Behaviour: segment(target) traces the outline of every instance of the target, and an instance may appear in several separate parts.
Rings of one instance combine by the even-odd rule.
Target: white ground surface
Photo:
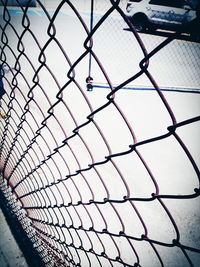
[[[199,182],[192,166],[183,150],[173,136],[157,142],[149,143],[138,148],[156,178],[161,194],[189,195],[194,193],[194,188],[199,188]],[[172,125],[172,121],[158,94],[154,91],[119,90],[116,94],[115,101],[126,117],[134,132],[138,142],[167,133],[167,127]],[[141,51],[131,33],[122,30],[121,25],[116,30],[122,34],[115,47],[111,42],[113,32],[105,24],[102,30],[104,38],[97,34],[94,45],[94,50],[108,73],[109,77],[114,84],[120,83],[139,70],[138,64],[142,57]],[[39,73],[40,83],[44,89],[44,93],[38,86],[33,91],[35,102],[39,104],[41,110],[31,101],[29,107],[33,117],[29,112],[25,117],[34,132],[38,129],[51,104],[55,103],[59,83],[60,88],[68,81],[67,74],[69,67],[56,43],[52,41],[45,50],[46,62],[56,77],[56,82],[44,67]],[[167,47],[161,51],[162,57],[154,65],[154,57],[150,70],[158,83],[164,86],[176,86],[176,81],[181,82],[178,86],[199,88],[198,69],[193,69],[199,59],[186,52],[191,50],[195,53],[199,48],[199,44],[188,43],[187,50],[183,44],[181,52],[176,52],[177,46],[175,40],[173,46]],[[85,79],[88,74],[88,55],[79,63],[75,69],[76,74],[75,78],[83,89],[83,95],[72,83],[64,90],[63,97],[79,125],[87,121],[87,116],[92,112],[85,99],[89,101],[93,111],[105,103],[109,90],[104,88],[94,88],[93,92],[87,92],[85,86]],[[36,181],[41,183],[37,176],[41,178],[44,184],[63,177],[81,168],[85,168],[92,163],[91,157],[78,137],[70,140],[69,144],[74,151],[81,166],[78,165],[67,147],[62,148],[57,155],[34,174],[32,181],[37,187]],[[70,136],[76,126],[63,104],[58,104],[54,110],[54,114],[64,128],[64,132],[56,120],[51,117],[46,124],[57,139],[53,139],[47,128],[42,130],[42,134],[48,143],[48,148],[40,136],[34,146],[37,156],[30,151],[34,161],[27,159],[22,162],[21,166],[26,166],[28,171],[40,162],[68,136]],[[175,221],[180,232],[180,242],[188,246],[199,248],[199,225],[200,221],[199,212],[200,204],[198,198],[182,200],[166,199],[164,201]],[[112,154],[128,150],[133,141],[130,132],[120,114],[112,104],[93,117],[103,132],[110,146]],[[112,160],[117,164],[129,187],[131,196],[138,197],[150,197],[155,190],[153,183],[141,162],[135,154],[131,153],[122,157],[117,157]],[[176,237],[174,229],[165,211],[158,201],[151,202],[138,202],[134,203],[141,214],[147,226],[149,238],[170,243]],[[65,15],[57,17],[55,22],[57,38],[69,56],[72,63],[84,52],[83,44],[86,35],[80,24],[70,11],[62,11]],[[107,196],[104,188],[94,171],[83,172],[85,177],[78,175],[64,182],[70,192],[73,204],[81,199],[75,186],[81,191],[82,201],[88,202],[92,197],[85,180],[89,183],[94,193],[94,199],[102,201]],[[200,94],[169,92],[163,92],[178,122],[198,116],[200,112]],[[25,111],[20,109],[25,106],[29,89],[34,83],[32,79],[35,73],[23,55],[20,59],[21,70],[27,79],[28,85],[21,75],[17,75],[17,87],[14,92],[17,100],[12,103],[19,116],[12,112],[12,125],[9,129],[14,137],[20,123],[19,117]],[[94,162],[101,161],[109,154],[108,149],[92,123],[80,129],[79,133],[87,143],[93,155]],[[121,199],[128,193],[119,175],[110,163],[97,167],[104,180],[110,193],[110,199]],[[190,151],[197,165],[200,165],[199,135],[200,131],[199,122],[178,128],[177,132]],[[125,225],[126,234],[139,237],[145,232],[132,207],[127,204],[114,204]],[[170,267],[189,266],[179,249],[156,246],[166,265]],[[156,267],[161,265],[147,243],[133,241],[141,261],[141,266],[147,267],[151,266]],[[32,30],[43,47],[48,38],[46,33],[48,22],[44,16],[34,15],[30,16]],[[121,230],[122,226],[110,204],[98,205],[107,220],[109,232],[117,233]],[[23,37],[26,54],[37,70],[40,65],[38,58],[40,51],[30,34],[26,33]],[[121,238],[117,243],[121,251],[122,257],[129,265],[135,261],[135,257],[125,239]],[[100,213],[94,205],[89,205],[87,208],[94,221],[94,228],[101,231],[105,227],[105,223],[101,218]],[[31,140],[34,136],[26,122],[20,135],[27,141],[22,143],[18,148],[21,153],[29,143],[26,133]],[[101,235],[106,251],[110,257],[115,257],[117,253],[112,242],[105,235]],[[8,25],[7,30],[9,42],[16,54],[20,54],[16,46],[18,39]],[[51,204],[62,203],[63,199],[56,188],[52,189],[56,199],[50,190],[45,190],[51,199]],[[93,62],[92,74],[95,81],[106,83],[105,79],[97,65]],[[84,228],[90,229],[91,221],[84,209],[79,206],[77,210],[83,219]],[[20,15],[13,16],[15,27],[20,34],[23,30]],[[64,204],[70,203],[70,197],[61,183],[58,186],[64,197]],[[188,252],[195,267],[199,266],[200,259],[199,254]],[[10,67],[14,67],[15,59],[10,51],[6,49],[6,54]],[[76,228],[80,225],[80,220],[75,213],[73,208],[69,208]],[[142,84],[148,87],[149,83],[144,76],[136,81],[136,86]],[[102,247],[91,234],[90,238],[94,241],[96,251],[102,252]],[[128,50],[123,48],[122,42],[132,48],[133,54],[125,56]],[[155,37],[142,35],[148,50],[149,40]],[[193,74],[192,86],[186,75],[182,76],[182,66],[190,78]],[[6,112],[9,99],[5,95],[5,101],[1,108]],[[42,192],[43,197],[42,204],[49,203],[49,198]],[[172,52],[173,58],[167,65],[163,64]],[[5,76],[10,82],[13,75],[9,71]],[[29,191],[24,188],[25,183],[16,190]],[[83,238],[84,247],[89,247],[87,240]],[[154,45],[162,40],[158,38],[153,40]],[[70,220],[65,213],[66,222],[70,226]],[[9,91],[9,84],[5,81],[5,88]],[[8,176],[10,171],[9,163],[6,171]],[[25,205],[30,205],[29,200],[24,200]],[[191,63],[191,56],[193,65],[187,65],[188,59]],[[60,153],[68,164],[68,170]],[[88,15],[83,16],[88,24]],[[10,181],[15,183],[14,175]],[[54,162],[58,165],[60,169],[56,168]],[[45,154],[40,153],[40,147]],[[51,214],[56,222],[56,216]],[[75,240],[76,246],[80,241]],[[180,57],[181,53],[185,56]]]
[[[1,209],[0,210],[0,266],[3,267],[26,267],[28,266],[23,255],[16,242],[8,226],[4,216]]]

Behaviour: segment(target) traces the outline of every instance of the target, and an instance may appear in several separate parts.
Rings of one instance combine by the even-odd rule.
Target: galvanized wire
[[[1,114],[7,114],[0,121],[0,168],[2,176],[1,189],[5,194],[10,189],[8,201],[11,193],[23,219],[18,220],[30,234],[47,266],[197,266],[200,250],[195,242],[188,243],[184,235],[184,231],[180,231],[173,209],[173,201],[184,203],[199,199],[200,191],[199,187],[200,175],[197,161],[179,132],[184,128],[199,123],[200,115],[179,120],[166,97],[149,70],[150,60],[181,34],[175,33],[156,46],[151,52],[147,51],[141,38],[127,18],[119,5],[120,1],[110,0],[110,7],[90,30],[85,22],[83,13],[79,11],[73,1],[61,1],[51,16],[40,0],[37,2],[49,24],[46,33],[47,39],[43,44],[32,27],[30,8],[21,7],[21,29],[16,28],[11,9],[3,1],[3,22],[1,26],[1,60],[5,93],[1,100]],[[117,12],[129,28],[142,53],[138,71],[115,87],[98,54],[95,53],[95,34],[113,12]],[[169,123],[162,133],[142,139],[136,134],[132,118],[125,113],[117,99],[122,89],[141,76],[145,76],[153,87],[165,113],[167,114]],[[178,148],[184,154],[196,185],[183,194],[176,188],[171,192],[162,187],[162,183],[144,150],[150,145],[152,149],[166,140],[172,140]],[[86,36],[85,41],[81,44],[83,50],[75,60],[57,36],[56,20],[62,10],[66,5],[77,19]],[[81,84],[79,77],[79,65],[86,60],[87,67],[89,54],[100,70],[109,89],[97,106],[87,93],[85,84]],[[47,52],[52,44],[59,50],[65,63],[65,79],[64,84],[49,64]],[[34,62],[24,40],[28,35],[39,52]],[[152,223],[156,229],[163,227],[163,234],[169,232],[169,238],[156,235],[156,231],[152,234]],[[139,181],[145,177],[147,186],[142,183],[142,189],[137,189]],[[176,253],[182,262],[176,262],[172,253]],[[119,122],[123,126],[122,135],[117,126]],[[136,174],[139,164],[144,173]],[[145,194],[139,192],[149,186]],[[190,234],[194,235],[192,231],[196,226],[192,224]],[[50,80],[49,87],[42,82]],[[127,165],[130,170],[130,176],[126,171]],[[14,40],[9,40],[11,31]],[[11,67],[10,58],[15,62]],[[171,153],[176,153],[172,146]],[[5,69],[10,70],[7,76]],[[171,182],[175,179],[172,173]],[[148,257],[146,264],[143,260]],[[154,213],[157,208],[159,214]],[[55,53],[55,66],[57,58]],[[112,133],[108,132],[109,126]]]

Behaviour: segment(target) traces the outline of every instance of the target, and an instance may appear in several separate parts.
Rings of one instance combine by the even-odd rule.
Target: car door
[[[177,27],[183,24],[184,19],[187,14],[185,13],[189,12],[183,8],[184,4],[183,5],[184,1],[178,0],[151,0],[149,3],[150,6],[152,11],[152,19],[155,24],[165,27],[171,27],[172,30]]]

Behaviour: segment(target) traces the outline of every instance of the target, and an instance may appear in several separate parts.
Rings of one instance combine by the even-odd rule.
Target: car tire
[[[192,41],[200,43],[200,34],[198,33],[193,33],[189,36],[191,36],[191,39]]]
[[[187,26],[187,31],[190,35],[192,41],[196,42],[200,42],[200,34],[199,30],[200,24],[200,19],[198,16],[198,18],[189,23],[188,28]]]
[[[143,32],[147,30],[148,26],[148,22],[146,16],[142,15],[138,15],[140,14],[136,15],[133,17],[132,17],[131,21],[136,30],[136,31],[141,32]]]

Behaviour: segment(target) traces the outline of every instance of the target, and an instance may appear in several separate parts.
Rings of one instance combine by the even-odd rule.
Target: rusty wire
[[[139,35],[126,17],[119,5],[120,1],[110,0],[111,6],[93,27],[90,32],[81,14],[72,1],[61,1],[51,17],[42,2],[38,0],[37,3],[44,13],[49,22],[47,31],[48,39],[42,46],[32,30],[27,6],[19,9],[24,12],[21,21],[22,30],[18,32],[12,20],[12,15],[4,2],[3,19],[4,23],[1,27],[1,63],[10,69],[11,79],[4,75],[3,79],[4,85],[11,89],[1,100],[1,112],[6,113],[6,117],[0,121],[1,136],[0,147],[0,166],[3,180],[11,190],[30,223],[37,239],[48,252],[48,260],[45,265],[56,266],[171,266],[166,264],[161,248],[170,248],[180,252],[184,259],[184,263],[176,266],[196,266],[193,260],[192,253],[198,257],[200,251],[198,247],[187,245],[184,240],[171,210],[170,204],[165,200],[174,200],[181,201],[185,200],[198,199],[200,194],[199,186],[194,188],[192,193],[189,189],[188,194],[160,193],[160,185],[157,177],[152,170],[141,149],[149,144],[156,144],[168,139],[173,139],[185,154],[190,165],[198,185],[200,180],[198,165],[192,154],[178,132],[182,128],[199,122],[200,116],[178,121],[174,112],[153,76],[148,69],[150,59],[161,50],[172,42],[180,33],[167,38],[153,50],[149,53]],[[117,12],[129,27],[143,54],[138,71],[118,85],[114,87],[99,57],[93,50],[93,37],[112,12]],[[159,97],[171,121],[164,133],[138,141],[134,128],[116,100],[121,89],[142,75],[146,76]],[[71,61],[70,54],[57,39],[55,21],[61,9],[66,4],[78,19],[87,36],[83,45],[84,50],[75,61]],[[76,67],[84,60],[88,58],[89,54],[101,70],[110,90],[104,99],[104,103],[94,109],[86,92],[86,88],[77,81]],[[133,141],[123,150],[115,151],[109,143],[104,127],[98,123],[98,116],[109,108],[113,108],[123,122],[125,128]],[[129,156],[137,157],[153,188],[148,196],[135,196],[129,181],[130,177],[124,175],[122,165],[118,164],[118,158]],[[145,203],[157,203],[172,227],[173,237],[170,242],[152,238],[146,218],[139,208]],[[45,54],[47,49],[53,42],[60,50],[68,68],[66,78],[66,83],[61,85],[54,73],[48,65],[48,59]],[[76,115],[65,97],[65,93],[72,84],[80,94],[89,112],[81,123],[76,119]],[[99,137],[98,142],[104,143],[104,158],[96,159],[90,144],[90,136],[85,137],[83,131],[89,127],[93,128]],[[22,40],[28,32],[40,51],[38,58],[38,67],[33,64]],[[44,68],[48,73],[57,86],[54,103],[48,96],[47,88],[40,84]],[[107,165],[114,174],[112,183],[113,187],[116,179],[121,185],[119,198],[114,198],[107,181],[107,175],[101,170]],[[62,105],[75,126],[71,132],[65,130],[66,122],[62,121],[55,110]],[[28,80],[25,72],[20,62],[23,57],[33,70],[32,81]],[[87,167],[82,163],[73,141],[84,148],[85,157],[89,159]],[[127,225],[127,221],[135,226],[132,213],[135,217],[141,229],[140,235],[132,234]],[[16,54],[9,42],[7,35],[7,29],[12,30],[12,34],[18,39]],[[151,256],[147,265],[143,265],[142,247],[137,245],[148,246]],[[43,101],[39,102],[35,98],[35,90],[40,90],[45,100],[49,105],[47,110],[43,110]],[[104,191],[104,195],[101,199],[95,195],[94,185],[90,178],[98,180],[97,185]],[[62,139],[48,124],[52,119],[62,134]],[[14,57],[15,61],[14,68],[9,65],[7,53]],[[20,87],[19,78],[23,80],[28,89],[27,94]],[[33,104],[40,113],[40,122],[35,117]],[[122,211],[124,206],[130,212],[125,216]],[[52,140],[47,140],[44,130],[51,136]],[[119,136],[119,143],[127,142]],[[156,227],[161,227],[164,222],[160,221]],[[72,167],[68,156],[73,158]],[[18,94],[24,101],[19,101]],[[76,112],[82,112],[80,107]]]

